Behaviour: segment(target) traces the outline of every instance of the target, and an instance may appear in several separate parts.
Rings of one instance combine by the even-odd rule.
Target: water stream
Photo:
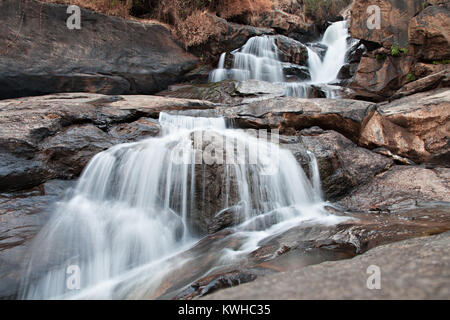
[[[334,98],[339,87],[328,85],[335,81],[341,68],[345,63],[346,54],[350,47],[348,41],[349,35],[347,27],[347,21],[339,21],[331,24],[325,32],[321,40],[316,43],[326,48],[326,52],[322,60],[317,52],[313,49],[314,43],[307,45],[308,57],[307,65],[312,79],[299,82],[287,82],[283,72],[283,65],[279,58],[278,50],[273,36],[261,36],[250,38],[246,44],[241,48],[232,52],[233,60],[233,64],[231,69],[225,69],[225,63],[226,53],[223,53],[220,58],[218,68],[212,71],[209,79],[212,83],[228,79],[236,80],[240,81],[252,79],[280,84],[286,87],[285,94],[289,96],[306,97],[310,97],[313,91],[311,86],[318,86],[325,94],[326,98]]]
[[[124,298],[113,288],[131,275],[140,282],[153,283],[172,270],[169,258],[193,246],[202,236],[194,222],[208,211],[211,216],[220,214],[231,207],[238,210],[241,223],[235,229],[241,233],[242,243],[238,248],[226,248],[218,252],[214,265],[218,266],[232,258],[239,259],[257,248],[261,240],[304,221],[315,221],[319,223],[335,223],[337,218],[326,213],[323,209],[318,166],[312,153],[309,158],[312,177],[308,178],[290,151],[281,148],[271,136],[270,140],[239,130],[227,129],[223,118],[197,118],[160,113],[159,121],[162,127],[161,136],[115,146],[95,156],[86,167],[75,189],[57,207],[51,219],[34,240],[30,262],[24,276],[21,298],[32,299],[71,298],[112,298]],[[79,289],[74,290],[70,285],[70,268],[80,273]],[[207,152],[211,146],[217,147],[217,141],[225,141],[225,153]],[[139,269],[156,265],[154,269],[146,269],[145,276],[136,276]],[[213,193],[214,185],[221,188],[218,199]],[[208,172],[213,172],[218,176],[208,183]],[[205,153],[216,161],[208,165],[210,160]],[[218,154],[223,156],[224,162],[220,162]],[[199,143],[196,137],[202,137]]]

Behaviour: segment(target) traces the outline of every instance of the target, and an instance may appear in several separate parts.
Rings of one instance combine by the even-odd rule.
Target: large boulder
[[[73,181],[53,180],[30,190],[12,193],[0,193],[0,210],[1,214],[0,225],[0,269],[0,299],[13,299],[18,298],[17,295],[21,282],[22,272],[26,267],[28,250],[32,240],[42,227],[49,219],[54,208],[55,202],[62,199],[66,193],[73,186]]]
[[[421,60],[429,61],[450,59],[450,3],[447,2],[445,5],[437,6],[429,6],[422,11],[411,20],[409,24],[409,41],[414,51],[414,56]]]
[[[184,50],[171,36],[167,28],[158,24],[145,24],[96,13],[85,9],[81,9],[81,29],[69,30],[65,24],[68,17],[66,5],[53,4],[36,1],[25,1],[5,0],[0,3],[0,17],[5,27],[0,36],[0,45],[3,49],[0,59],[0,99],[60,92],[91,92],[109,94],[139,93],[150,94],[163,90],[170,84],[178,82],[183,79],[184,74],[195,67],[199,60]]]
[[[315,130],[304,130],[300,132],[301,136],[300,142],[297,144],[286,145],[294,154],[307,173],[311,176],[309,165],[308,156],[304,151],[305,150],[312,152],[317,160],[323,192],[326,200],[335,200],[346,195],[357,186],[364,184],[371,180],[375,176],[389,169],[393,164],[392,160],[369,150],[359,147],[350,140],[335,131],[323,131],[318,128]]]
[[[411,69],[413,62],[413,58],[409,56],[394,57],[390,55],[378,54],[363,56],[354,76],[350,83],[350,87],[354,92],[354,97],[360,99],[379,102],[387,99],[401,87],[406,81],[407,76]]]
[[[412,95],[377,107],[377,111],[368,120],[361,132],[359,144],[366,147],[383,147],[398,155],[409,158],[418,163],[430,163],[445,166],[449,166],[449,137],[448,133],[450,129],[450,92],[444,88],[434,91]]]
[[[408,47],[408,26],[411,19],[419,12],[423,9],[423,0],[355,0],[351,12],[351,25],[349,31],[353,38],[361,39],[367,42],[372,43],[384,44],[387,47],[397,44],[403,47]],[[367,12],[368,8],[373,5],[379,6],[381,13],[381,23],[380,28],[368,28],[367,23],[371,14]]]
[[[118,143],[133,141],[145,137],[158,135],[160,125],[145,119],[149,117],[156,119],[162,110],[172,110],[214,108],[215,104],[203,101],[169,98],[153,96],[110,96],[86,93],[67,93],[53,95],[6,100],[0,101],[0,191],[9,190],[19,190],[39,185],[50,179],[59,178],[70,179],[79,175],[86,164],[95,154]]]
[[[417,206],[419,204],[429,202],[437,202],[441,201],[450,203],[450,169],[446,168],[432,169],[428,169],[416,166],[394,166],[390,170],[379,175],[366,184],[362,185],[337,203],[347,209],[359,211],[375,211],[388,213]]]
[[[278,54],[281,61],[295,64],[305,66],[307,65],[308,55],[308,51],[306,46],[302,43],[293,39],[280,35],[276,35],[278,36],[274,36],[275,43],[278,48]]]

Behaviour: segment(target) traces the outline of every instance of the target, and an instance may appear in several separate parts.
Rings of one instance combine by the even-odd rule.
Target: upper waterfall
[[[311,78],[312,79],[299,82],[287,82],[283,70],[283,65],[279,58],[278,49],[273,37],[269,36],[259,36],[250,38],[243,47],[232,52],[233,62],[231,69],[226,69],[225,65],[226,53],[222,53],[219,62],[218,68],[211,72],[209,80],[215,82],[230,79],[239,81],[252,79],[277,83],[284,85],[286,89],[285,94],[289,96],[309,97],[312,86],[316,85],[321,86],[327,97],[334,97],[334,90],[326,85],[335,81],[340,70],[345,63],[346,54],[349,49],[348,36],[347,21],[339,21],[331,24],[325,32],[321,40],[317,43],[326,48],[326,52],[323,59],[314,51],[313,44],[307,44],[308,56],[307,64]]]

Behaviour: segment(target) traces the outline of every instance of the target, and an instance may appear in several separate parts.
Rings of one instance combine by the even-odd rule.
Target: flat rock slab
[[[320,299],[447,299],[450,295],[450,231],[440,235],[411,239],[378,247],[373,249],[362,255],[349,260],[326,262],[294,271],[263,277],[251,283],[241,285],[235,288],[226,289],[208,296],[205,298],[214,300],[219,299],[229,300],[256,299]],[[379,266],[381,273],[381,289],[368,290],[367,283],[368,277],[367,268],[372,265]]]

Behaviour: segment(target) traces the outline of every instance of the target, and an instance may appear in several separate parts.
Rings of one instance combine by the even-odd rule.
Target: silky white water
[[[313,50],[311,44],[307,46],[308,54],[308,58],[307,65],[310,73],[311,79],[307,81],[297,82],[287,82],[283,72],[283,65],[279,59],[278,50],[273,37],[269,36],[261,36],[250,38],[246,44],[241,48],[232,52],[233,58],[233,65],[231,69],[225,69],[225,61],[226,53],[222,54],[219,61],[218,68],[212,71],[209,78],[210,82],[217,82],[228,79],[241,81],[251,79],[276,83],[284,85],[286,89],[285,93],[287,96],[306,97],[312,97],[314,89],[311,86],[318,85],[325,94],[326,98],[334,98],[338,88],[326,85],[335,81],[341,68],[345,63],[346,54],[349,49],[348,39],[349,35],[346,21],[340,21],[330,25],[325,32],[322,38],[318,43],[326,48],[325,56],[321,59],[319,55]]]
[[[238,259],[258,247],[258,242],[264,238],[306,220],[321,223],[335,223],[337,218],[324,213],[321,194],[319,173],[314,155],[310,153],[311,182],[290,151],[281,148],[276,143],[239,130],[227,129],[223,118],[200,118],[170,115],[161,112],[159,121],[162,128],[162,136],[131,143],[117,145],[95,156],[85,169],[76,187],[66,200],[59,203],[50,221],[34,240],[30,262],[24,276],[22,288],[22,297],[28,299],[69,298],[111,298],[114,285],[146,266],[157,265],[156,269],[148,270],[140,281],[158,281],[163,268],[165,273],[170,272],[170,265],[164,262],[169,257],[192,246],[200,237],[193,224],[194,218],[211,208],[203,206],[211,191],[201,178],[206,170],[223,170],[223,175],[214,183],[222,186],[221,201],[213,213],[217,215],[231,206],[238,209],[244,221],[237,229],[246,239],[240,249],[225,249],[217,260],[219,266],[222,259]],[[218,141],[221,136],[229,147],[222,154],[225,163],[220,162],[217,152],[207,154],[208,148]],[[273,217],[267,225],[257,220],[266,216]],[[71,277],[72,272],[79,273],[79,283]],[[216,161],[213,168],[207,163],[211,157]],[[258,232],[248,227],[257,222]],[[196,135],[204,139],[200,143],[195,139]]]

